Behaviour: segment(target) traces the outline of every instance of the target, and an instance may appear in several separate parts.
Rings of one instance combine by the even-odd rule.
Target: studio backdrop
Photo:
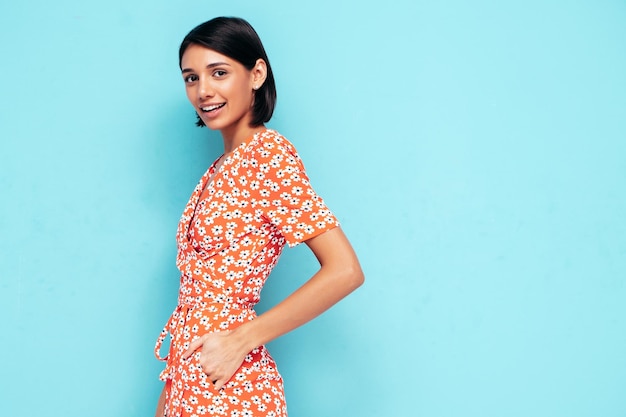
[[[179,42],[192,27],[217,15],[241,16],[253,23],[265,45],[278,83],[278,106],[269,127],[278,130],[298,147],[314,187],[336,214],[359,255],[367,279],[363,287],[319,318],[268,345],[285,379],[289,414],[294,417],[624,417],[626,412],[626,2],[619,0],[442,1],[408,0],[375,1],[132,1],[22,0],[0,4],[0,358],[0,415],[10,417],[52,416],[73,417],[152,416],[162,384],[157,377],[164,365],[152,357],[153,344],[176,303],[179,276],[175,266],[175,229],[182,210],[199,177],[222,151],[220,134],[195,127],[194,109],[187,103],[177,57]],[[262,293],[261,313],[309,279],[318,263],[304,245],[287,250]]]

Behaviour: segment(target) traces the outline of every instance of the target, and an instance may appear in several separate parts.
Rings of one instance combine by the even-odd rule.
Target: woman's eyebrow
[[[223,65],[230,66],[228,63],[224,62],[216,62],[207,65],[206,68],[212,68]],[[189,68],[186,68],[182,70],[183,75],[185,73],[193,72],[193,70]]]

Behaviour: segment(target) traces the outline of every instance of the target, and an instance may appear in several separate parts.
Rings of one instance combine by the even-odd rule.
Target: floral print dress
[[[301,160],[292,144],[274,130],[264,130],[251,137],[226,156],[218,170],[218,159],[211,165],[196,187],[182,215],[177,232],[177,265],[181,272],[178,304],[158,339],[155,351],[157,358],[168,362],[159,379],[166,381],[166,417],[193,416],[214,416],[243,417],[260,416],[279,417],[287,415],[282,380],[274,361],[264,346],[260,346],[249,353],[241,366],[223,388],[217,391],[198,363],[199,351],[186,360],[181,358],[191,342],[205,333],[233,329],[255,317],[254,305],[259,301],[262,288],[286,244],[293,246],[338,226],[337,220],[310,185]],[[160,358],[160,348],[168,333],[171,337],[170,349],[165,358]]]

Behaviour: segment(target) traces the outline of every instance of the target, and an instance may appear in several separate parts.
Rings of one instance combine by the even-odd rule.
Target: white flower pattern
[[[252,307],[260,300],[260,292],[286,244],[293,246],[338,226],[337,220],[311,186],[301,160],[292,144],[274,130],[265,130],[248,139],[225,158],[221,167],[216,173],[217,159],[202,177],[182,215],[177,232],[178,253],[177,263],[181,276],[178,304],[157,341],[155,353],[159,359],[168,361],[160,377],[169,384],[165,408],[168,417],[212,415],[232,417],[243,416],[266,416],[283,417],[287,415],[282,380],[274,361],[264,346],[258,347],[247,355],[241,367],[221,391],[216,391],[198,364],[199,352],[186,361],[181,358],[191,341],[208,332],[233,329],[257,316]],[[162,343],[169,333],[172,339],[169,354],[163,359],[159,354]]]

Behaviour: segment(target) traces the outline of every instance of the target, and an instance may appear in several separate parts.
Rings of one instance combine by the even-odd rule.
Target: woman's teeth
[[[213,111],[224,106],[226,104],[224,103],[220,104],[205,107],[201,107],[201,110],[204,112],[208,112]]]

